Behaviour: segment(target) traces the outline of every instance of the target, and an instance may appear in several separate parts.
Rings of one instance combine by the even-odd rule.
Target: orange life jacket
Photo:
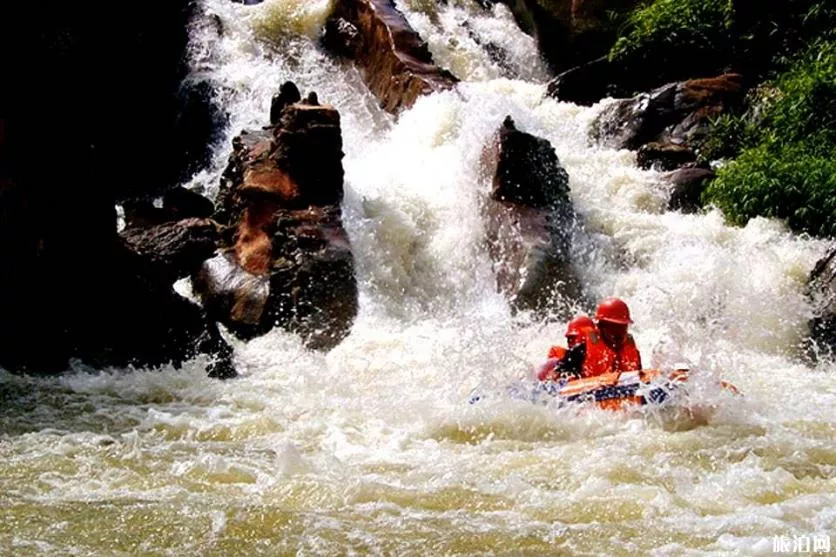
[[[563,359],[567,353],[567,349],[564,347],[555,345],[550,347],[547,358],[550,359]]]
[[[632,336],[628,334],[618,353],[601,339],[599,332],[595,331],[588,334],[585,339],[586,347],[586,355],[582,368],[582,377],[593,377],[607,373],[626,371],[638,371],[642,368],[640,355]]]

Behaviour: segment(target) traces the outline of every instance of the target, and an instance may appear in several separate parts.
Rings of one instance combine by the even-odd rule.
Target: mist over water
[[[180,370],[79,369],[60,378],[37,379],[0,373],[0,549],[6,555],[172,554],[230,555],[321,554],[543,554],[770,555],[773,535],[832,533],[836,528],[836,371],[832,362],[804,366],[799,349],[812,310],[803,293],[808,272],[832,243],[791,235],[780,222],[756,219],[743,228],[728,227],[717,210],[694,216],[664,212],[669,192],[657,173],[636,169],[634,153],[591,146],[585,130],[605,103],[588,109],[544,98],[546,73],[532,40],[517,30],[504,7],[486,15],[464,1],[433,10],[415,0],[400,5],[439,61],[464,81],[458,89],[425,97],[396,120],[380,110],[355,69],[341,66],[317,49],[315,40],[328,12],[328,1],[269,0],[256,7],[206,0],[193,32],[192,79],[210,79],[231,122],[211,164],[188,185],[212,196],[237,133],[266,123],[271,95],[288,79],[340,110],[346,159],[344,218],[356,257],[361,311],[348,338],[326,355],[306,350],[295,336],[278,330],[248,343],[232,340],[242,378],[225,382],[207,379],[202,357]],[[480,175],[480,151],[508,114],[520,129],[548,139],[570,176],[571,193],[581,224],[574,247],[578,271],[590,299],[619,294],[629,302],[635,323],[633,332],[647,366],[687,361],[695,371],[688,412],[678,407],[623,415],[534,404],[508,396],[508,386],[523,385],[566,325],[513,314],[495,287],[478,207],[490,187]],[[719,377],[732,381],[746,394],[741,400],[716,387]],[[492,42],[510,52],[503,67],[483,45]],[[472,393],[484,395],[479,404],[467,404]]]

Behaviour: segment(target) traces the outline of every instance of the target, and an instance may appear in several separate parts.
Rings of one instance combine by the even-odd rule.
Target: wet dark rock
[[[222,133],[229,121],[229,115],[217,104],[214,86],[207,81],[199,81],[186,80],[181,84],[178,94],[180,109],[175,120],[176,128],[174,133],[178,141],[177,150],[185,163],[178,176],[178,181],[188,180],[194,173],[210,164],[214,145],[222,139]]]
[[[537,39],[541,52],[555,72],[560,72],[596,59],[607,54],[616,37],[619,19],[639,4],[639,0],[504,0],[514,15],[521,29]]]
[[[269,276],[263,275],[253,275],[240,266],[236,259],[234,250],[227,250],[212,258],[205,260],[193,278],[194,290],[199,293],[203,304],[210,315],[223,316],[226,323],[232,323],[237,334],[245,338],[250,338],[270,329],[262,323],[270,292]]]
[[[271,102],[270,117],[270,124],[275,125],[279,123],[283,109],[292,104],[298,103],[301,99],[301,95],[296,85],[292,82],[288,81],[281,86],[278,94],[273,97]]]
[[[170,281],[175,274],[167,267],[159,266],[154,258],[135,252],[115,237],[66,255],[47,254],[48,245],[32,265],[40,269],[63,269],[62,273],[19,273],[12,281],[18,288],[16,301],[6,306],[6,316],[14,316],[15,321],[4,332],[4,348],[0,353],[0,364],[7,369],[35,373],[57,373],[68,369],[70,359],[75,358],[92,367],[157,366],[171,364],[178,367],[199,354],[211,354],[214,360],[207,371],[214,376],[230,377],[235,374],[231,360],[232,352],[203,311],[174,292]]]
[[[744,93],[741,78],[738,74],[726,74],[719,77],[672,83],[630,99],[621,100],[607,107],[593,122],[591,133],[592,138],[602,144],[613,148],[634,150],[649,142],[675,143],[688,146],[697,151],[705,137],[710,121],[725,111],[738,108],[743,103]]]
[[[653,168],[665,171],[673,170],[695,162],[697,158],[695,153],[687,146],[670,143],[652,142],[641,146],[637,152],[637,163],[640,168],[645,169]]]
[[[498,201],[539,208],[554,205],[568,200],[568,174],[562,167],[549,141],[518,130],[510,116],[505,119],[499,133],[498,160],[492,198]]]
[[[551,80],[547,87],[547,96],[563,101],[588,106],[597,102],[611,93],[611,85],[614,80],[614,70],[607,57],[603,56],[592,61],[564,71]]]
[[[123,203],[123,208],[125,215],[126,228],[157,226],[164,223],[191,218],[210,218],[215,210],[214,205],[210,200],[195,192],[186,188],[178,186],[166,192],[162,197],[160,208],[155,205],[154,200],[146,198],[129,200]]]
[[[565,309],[565,300],[576,300],[580,294],[580,288],[570,258],[571,237],[575,221],[575,213],[569,198],[568,175],[561,166],[549,142],[518,130],[510,117],[505,120],[493,143],[486,148],[483,157],[486,176],[494,183],[491,195],[485,202],[484,207],[489,253],[494,263],[498,289],[508,296],[516,310],[533,310],[544,313]]]
[[[382,107],[391,114],[411,106],[419,96],[430,92],[453,88],[458,80],[449,72],[436,66],[426,44],[410,26],[403,14],[399,12],[392,0],[344,0],[336,4],[335,8],[325,26],[322,41],[325,48],[334,54],[352,61],[360,70],[369,89],[379,100]]]
[[[342,145],[339,114],[332,106],[319,104],[315,96],[308,95],[307,100],[284,106],[274,128],[244,132],[233,141],[233,153],[222,180],[215,217],[227,230],[222,236],[223,253],[206,262],[193,279],[195,290],[212,316],[224,323],[239,337],[248,338],[262,334],[277,326],[299,333],[311,348],[326,349],[333,347],[348,333],[357,311],[357,289],[349,240],[342,225],[340,204],[343,194]]]
[[[192,218],[144,228],[135,227],[127,229],[120,234],[131,250],[146,259],[156,270],[156,275],[166,282],[172,283],[181,278],[187,277],[198,271],[204,261],[212,256],[217,248],[220,238],[217,224],[213,220]]]
[[[836,353],[836,250],[833,250],[817,263],[808,280],[807,293],[813,305],[815,316],[809,323],[811,341],[808,346],[808,355],[814,360],[818,359],[821,354],[832,356]]]
[[[701,197],[710,182],[714,177],[714,172],[710,169],[699,167],[688,167],[674,171],[665,176],[665,180],[673,186],[668,205],[668,210],[686,213],[696,213],[702,208]]]
[[[209,218],[213,213],[215,208],[212,201],[192,190],[182,187],[178,187],[168,190],[163,196],[162,204],[164,209],[174,216],[172,220],[176,220],[188,218]]]
[[[360,32],[356,25],[341,17],[331,17],[326,22],[323,32],[322,42],[326,49],[336,55],[348,58],[352,58],[359,49],[361,42]]]

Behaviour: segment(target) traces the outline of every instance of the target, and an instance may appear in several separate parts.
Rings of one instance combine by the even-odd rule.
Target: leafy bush
[[[720,169],[717,178],[706,191],[705,198],[722,209],[729,220],[737,224],[745,224],[751,217],[764,216],[786,219],[790,227],[796,231],[822,235],[836,235],[836,163],[832,156],[818,156],[805,142],[787,146],[761,145],[744,151],[739,158]]]
[[[832,1],[816,0],[651,0],[632,12],[609,54],[609,58],[626,76],[627,85],[643,88],[678,79],[712,75],[726,70],[739,71],[752,81],[765,77],[775,66],[776,60],[802,50],[812,40],[831,32],[836,26],[836,6]]]
[[[717,177],[704,194],[704,200],[720,207],[731,221],[741,224],[757,215],[784,218],[794,230],[822,235],[836,235],[836,107],[836,40],[821,40],[816,42],[767,87],[762,87],[756,101],[743,117],[726,116],[715,123],[710,144],[716,153],[723,150],[740,150],[739,156],[719,169]]]
[[[631,14],[621,35],[610,51],[610,60],[618,63],[627,70],[645,71],[658,71],[661,66],[666,72],[675,71],[679,68],[683,71],[693,73],[694,64],[728,57],[732,46],[730,30],[733,23],[732,0],[656,0],[636,10]]]

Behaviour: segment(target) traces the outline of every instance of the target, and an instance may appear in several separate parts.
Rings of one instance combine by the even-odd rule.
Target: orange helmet
[[[572,319],[567,325],[565,336],[567,337],[580,336],[584,334],[586,329],[593,328],[594,324],[593,320],[589,317],[585,315],[581,315]]]
[[[623,300],[616,298],[607,298],[598,305],[595,316],[596,320],[626,325],[632,323],[628,306]]]

